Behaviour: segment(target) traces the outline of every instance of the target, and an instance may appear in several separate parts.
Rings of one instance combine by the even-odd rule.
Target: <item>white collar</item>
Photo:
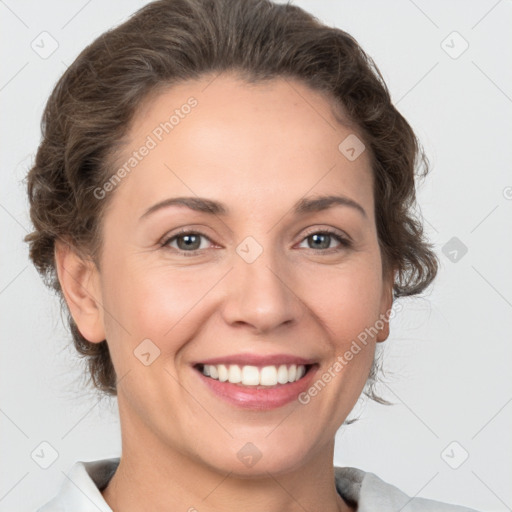
[[[476,510],[422,498],[412,498],[394,486],[385,482],[374,474],[357,468],[335,466],[335,482],[338,493],[349,503],[357,506],[358,512],[395,512],[399,510],[405,512],[476,512]],[[57,496],[36,512],[113,512],[104,499],[100,491],[105,488],[119,465],[120,457],[91,461],[76,461],[66,476]]]

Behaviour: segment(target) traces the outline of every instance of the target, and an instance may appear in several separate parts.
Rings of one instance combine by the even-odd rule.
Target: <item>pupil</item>
[[[195,249],[199,247],[192,247],[196,242],[196,245],[199,238],[197,235],[182,235],[178,240],[178,245],[179,245],[183,246],[179,249],[187,248],[191,249],[189,248]],[[181,242],[183,239],[184,243],[180,244],[180,240]]]
[[[323,245],[322,243],[316,245],[315,248],[329,248],[330,236],[326,234],[316,234],[311,236],[316,242],[321,237],[323,237],[324,241]]]

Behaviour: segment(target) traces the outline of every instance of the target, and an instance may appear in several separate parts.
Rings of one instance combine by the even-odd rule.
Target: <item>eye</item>
[[[208,244],[202,244],[202,240],[212,241],[207,236],[199,232],[182,230],[161,242],[162,248],[170,248],[185,256],[196,256],[200,251],[208,248]],[[336,231],[329,229],[323,229],[309,232],[300,244],[307,242],[311,242],[307,248],[321,252],[336,252],[352,246],[352,242],[347,238]],[[331,245],[333,241],[339,243],[334,248]]]
[[[161,243],[162,247],[170,247],[188,256],[193,255],[197,252],[207,247],[201,245],[202,238],[203,239],[210,241],[208,237],[202,233],[190,231],[182,231],[168,238]]]
[[[329,249],[340,250],[340,247],[345,248],[349,247],[352,245],[351,241],[344,237],[336,231],[327,229],[322,230],[310,232],[303,240],[307,242],[311,240],[311,244],[308,244],[309,248],[316,250],[322,250]],[[331,243],[333,240],[338,242],[339,245],[336,247],[331,247]]]

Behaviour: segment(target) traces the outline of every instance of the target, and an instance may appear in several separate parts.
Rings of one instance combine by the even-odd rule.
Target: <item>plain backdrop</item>
[[[334,464],[369,470],[410,494],[470,506],[483,511],[506,511],[512,508],[512,377],[512,271],[512,143],[512,1],[456,1],[397,0],[387,1],[295,0],[295,4],[353,35],[378,65],[390,89],[395,104],[417,132],[431,161],[431,174],[419,189],[419,201],[429,235],[442,262],[436,283],[424,297],[400,301],[404,309],[391,321],[391,334],[382,351],[388,374],[380,388],[381,394],[396,404],[388,407],[363,401],[354,413],[360,420],[338,432]],[[44,104],[58,78],[86,45],[107,29],[118,24],[148,2],[134,0],[4,1],[0,2],[1,51],[0,100],[1,158],[0,221],[1,401],[0,414],[1,448],[0,511],[31,512],[55,495],[74,461],[105,458],[120,455],[120,432],[115,400],[100,400],[84,386],[83,364],[76,356],[62,322],[57,298],[46,288],[29,261],[27,247],[22,240],[30,228],[24,178],[33,161],[40,136],[40,120]],[[45,470],[34,454],[42,451],[57,458]]]

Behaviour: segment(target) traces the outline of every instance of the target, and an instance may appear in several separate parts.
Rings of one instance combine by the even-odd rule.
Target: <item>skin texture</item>
[[[281,79],[250,86],[234,76],[224,74],[174,86],[143,104],[132,122],[129,140],[118,160],[121,166],[156,127],[193,96],[198,104],[150,151],[110,194],[114,194],[103,221],[103,248],[98,268],[59,242],[55,250],[59,276],[69,308],[82,334],[93,343],[107,339],[117,376],[123,450],[120,466],[103,495],[115,511],[196,509],[201,512],[239,510],[252,511],[325,510],[351,510],[335,491],[333,467],[334,436],[362,392],[374,357],[375,343],[384,341],[389,334],[387,324],[306,406],[296,401],[270,411],[245,410],[222,401],[206,387],[190,363],[236,353],[276,354],[285,353],[317,360],[322,375],[359,335],[392,307],[391,276],[384,276],[374,217],[372,178],[368,150],[351,162],[338,150],[338,144],[355,131],[335,121],[327,98],[298,82]],[[169,206],[139,219],[148,208],[162,200],[177,196],[202,197],[224,202],[231,212],[225,216],[196,212],[182,206]],[[361,204],[367,216],[349,206],[336,206],[319,212],[294,215],[291,209],[297,200],[325,194],[343,195]],[[159,243],[181,229],[203,233],[196,256],[179,254],[185,244],[177,238],[163,246]],[[147,367],[133,353],[144,339],[151,339],[161,354]],[[330,228],[353,240],[351,248],[342,245],[333,236],[317,249],[311,235]],[[235,250],[250,235],[264,251],[249,264]],[[248,442],[256,446],[262,457],[253,467],[245,467],[236,454]]]

